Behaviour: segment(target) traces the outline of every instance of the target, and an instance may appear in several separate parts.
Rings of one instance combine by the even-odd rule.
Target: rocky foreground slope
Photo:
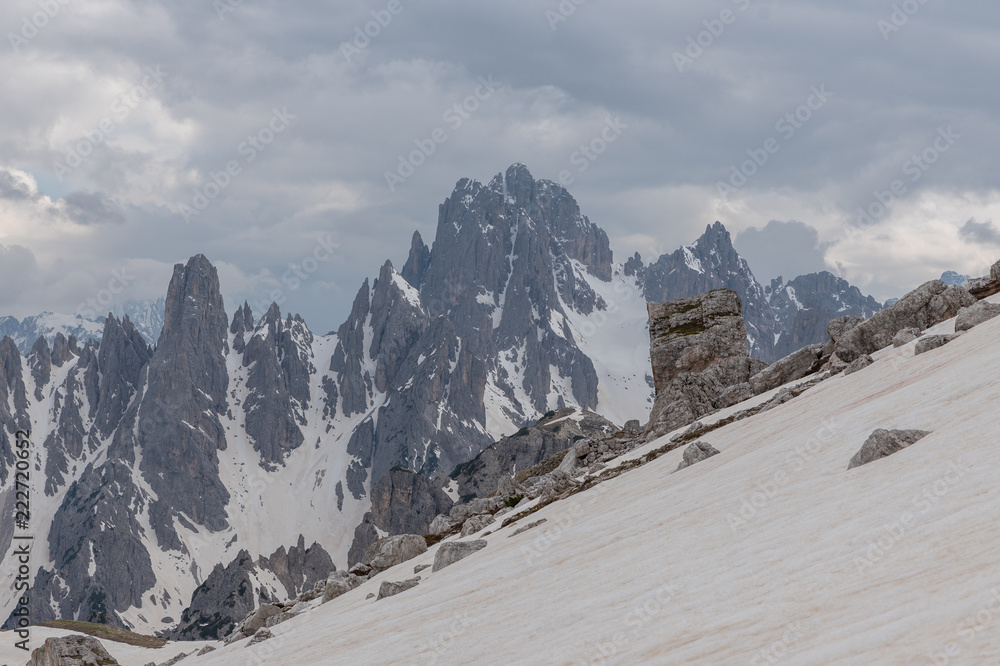
[[[243,630],[211,652],[184,658],[190,664],[269,663],[768,663],[985,663],[1000,647],[989,627],[1000,599],[993,547],[1000,521],[999,463],[992,453],[1000,427],[990,416],[999,394],[1000,295],[980,301],[935,280],[909,294],[888,317],[841,324],[815,379],[807,376],[701,418],[701,423],[651,439],[597,468],[573,466],[571,488],[525,502],[477,530],[409,547],[404,536],[375,543],[355,571],[332,576],[274,613],[280,623],[249,616]],[[847,374],[839,351],[887,338],[892,340]],[[922,320],[925,330],[891,329]]]

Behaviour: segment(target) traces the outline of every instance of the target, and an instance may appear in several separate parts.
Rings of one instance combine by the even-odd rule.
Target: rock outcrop
[[[929,434],[931,432],[919,430],[895,430],[877,429],[869,437],[858,452],[852,458],[848,466],[848,470],[891,455],[913,444]]]
[[[397,467],[392,469],[373,485],[371,493],[372,508],[371,515],[372,523],[389,535],[410,534],[429,534],[431,523],[437,515],[447,513],[453,505],[451,498],[439,487],[433,484],[423,475],[401,467]]]
[[[411,589],[417,586],[421,579],[420,575],[403,581],[382,581],[376,600],[380,600],[384,598],[394,596]]]
[[[720,398],[731,387],[747,382],[764,365],[750,358],[740,301],[736,293],[729,290],[717,290],[702,295],[648,306],[650,319],[651,359],[656,397],[647,429],[659,436],[715,411],[721,406]]]
[[[938,279],[926,283],[909,293],[892,306],[878,313],[846,333],[835,344],[835,354],[843,361],[849,363],[860,357],[892,345],[897,333],[906,328],[916,328],[923,330],[956,316],[961,308],[974,304],[976,300],[967,290],[959,286],[949,286]]]

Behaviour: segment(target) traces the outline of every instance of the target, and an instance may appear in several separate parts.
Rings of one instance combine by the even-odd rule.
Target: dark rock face
[[[266,470],[283,461],[290,452],[302,445],[304,439],[299,425],[305,423],[304,410],[310,399],[309,379],[316,369],[312,362],[312,334],[300,317],[288,317],[286,321],[282,321],[277,305],[273,304],[259,325],[245,342],[242,365],[248,369],[247,385],[248,393],[242,406],[245,414],[245,428],[255,448],[261,455],[261,464]],[[250,314],[246,309],[238,325],[234,317],[238,338],[243,332],[242,325]]]
[[[785,284],[779,276],[765,290],[770,304],[776,315],[781,335],[774,347],[774,358],[782,358],[808,345],[823,343],[827,340],[827,326],[831,320],[849,315],[867,319],[882,309],[881,304],[870,296],[864,296],[858,288],[828,272],[824,271],[797,277]]]
[[[418,231],[415,231],[412,238],[410,252],[407,261],[402,270],[401,275],[411,285],[419,290],[423,283],[424,276],[430,263],[431,255],[431,251],[423,241],[421,236]]]
[[[897,452],[911,445],[929,434],[929,431],[913,430],[895,430],[877,429],[869,437],[855,456],[853,456],[848,466],[848,470],[864,465]]]
[[[51,355],[47,341],[43,337],[39,337],[32,349],[29,355],[29,365],[35,385],[35,389],[34,393],[36,400],[43,400],[42,388],[51,380]]]
[[[145,368],[153,354],[143,338],[127,317],[121,321],[110,315],[105,321],[105,326],[100,348],[97,355],[100,378],[98,385],[95,417],[95,424],[100,434],[106,437],[121,423],[128,405],[141,385]]]
[[[352,566],[362,561],[366,552],[370,546],[378,541],[379,537],[378,531],[372,521],[372,515],[369,511],[365,515],[362,521],[355,529],[354,538],[348,554],[348,566]]]
[[[763,288],[757,281],[746,262],[733,247],[730,234],[719,221],[706,228],[706,233],[693,244],[661,257],[654,263],[639,271],[647,301],[658,303],[693,297],[715,290],[727,289],[736,293],[742,303],[751,356],[770,362],[775,358],[774,342],[780,330],[780,326]]]
[[[6,337],[0,343],[0,483],[6,483],[14,463],[12,439],[18,429],[30,429],[30,423],[27,412],[27,396],[21,369],[21,356],[12,338]],[[8,522],[13,517],[3,516]]]
[[[906,328],[916,328],[922,330],[956,316],[962,307],[973,305],[977,301],[963,287],[949,286],[937,279],[918,287],[892,306],[878,313],[844,334],[835,344],[835,354],[847,364],[859,357],[889,346],[898,332]]]
[[[372,509],[372,517],[374,524],[391,535],[408,534],[427,534],[431,523],[438,514],[447,513],[453,504],[452,500],[440,488],[436,487],[423,475],[401,468],[394,468],[375,483],[371,491]]]
[[[596,414],[568,408],[547,414],[532,427],[522,429],[513,435],[501,439],[481,452],[473,459],[456,467],[449,476],[457,483],[459,496],[463,498],[476,497],[485,497],[496,491],[501,481],[536,466],[544,460],[572,446],[576,441],[606,436],[618,430],[617,426]]]
[[[313,543],[309,548],[305,547],[304,537],[300,535],[297,544],[287,550],[282,546],[269,557],[261,557],[258,563],[259,568],[273,572],[285,588],[287,598],[294,598],[303,592],[314,588],[316,583],[327,578],[336,568],[329,554],[319,543]]]
[[[151,508],[154,528],[161,546],[177,548],[180,544],[168,517],[183,512],[193,521],[213,531],[225,529],[228,525],[225,507],[230,495],[219,477],[217,451],[226,448],[225,433],[218,416],[228,410],[226,393],[229,382],[225,359],[228,350],[226,317],[216,269],[203,255],[197,255],[185,265],[176,264],[166,300],[165,322],[158,346],[149,363],[146,393],[138,411],[138,444],[143,451],[141,470],[158,498]]]
[[[205,581],[195,590],[190,605],[184,612],[179,625],[170,635],[171,640],[219,640],[230,634],[258,605],[258,600],[254,598],[251,573],[255,565],[249,553],[244,550],[227,566],[217,565]]]
[[[665,304],[649,304],[651,349],[651,358],[656,395],[648,429],[661,435],[695,420],[719,408],[723,394],[730,388],[748,382],[752,374],[762,368],[750,358],[740,301],[736,293],[729,290],[717,290],[696,297],[679,299]]]

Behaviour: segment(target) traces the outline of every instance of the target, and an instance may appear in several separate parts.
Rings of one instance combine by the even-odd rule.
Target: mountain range
[[[32,620],[67,618],[106,623],[151,632],[176,630],[199,587],[215,570],[252,571],[254,597],[270,598],[299,591],[275,573],[275,554],[310,551],[310,562],[323,562],[322,551],[339,567],[381,532],[356,530],[372,507],[372,486],[397,467],[431,478],[449,473],[500,439],[566,406],[589,410],[617,424],[648,419],[653,400],[646,305],[726,287],[741,299],[749,347],[754,356],[767,363],[808,344],[826,342],[826,322],[845,315],[870,316],[881,306],[845,281],[825,272],[760,285],[718,221],[693,243],[646,264],[638,254],[621,263],[614,262],[607,233],[583,215],[569,191],[553,182],[534,179],[525,166],[514,165],[485,184],[463,178],[441,206],[432,247],[414,232],[407,258],[399,272],[388,260],[358,291],[346,321],[329,335],[316,335],[298,315],[282,314],[276,306],[255,314],[246,303],[227,313],[216,268],[201,254],[175,267],[162,307],[147,305],[104,318],[100,332],[84,322],[78,332],[56,328],[74,323],[41,318],[2,324],[20,332],[0,341],[0,550],[10,551],[13,532],[13,435],[18,428],[31,429],[36,483],[31,524],[36,531]],[[6,597],[0,606],[5,618],[14,606]]]

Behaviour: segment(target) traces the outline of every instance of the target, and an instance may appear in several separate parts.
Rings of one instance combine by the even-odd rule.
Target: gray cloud
[[[574,169],[570,190],[590,218],[607,229],[619,256],[654,242],[667,250],[692,240],[706,224],[721,218],[752,249],[754,233],[767,233],[770,218],[805,220],[817,233],[816,243],[799,233],[781,242],[802,256],[760,252],[750,263],[761,276],[822,269],[822,247],[842,236],[842,222],[901,174],[904,164],[931,144],[939,127],[952,126],[962,138],[906,190],[907,201],[928,193],[972,193],[986,202],[997,186],[990,174],[1000,143],[1000,88],[985,86],[997,56],[988,28],[996,8],[985,1],[926,4],[886,41],[876,25],[892,11],[880,3],[758,0],[743,12],[738,2],[586,2],[553,29],[545,11],[560,11],[558,0],[470,3],[457,0],[410,0],[349,63],[342,50],[386,3],[257,0],[242,3],[220,17],[212,3],[110,0],[97,10],[70,2],[16,54],[0,49],[0,67],[10,74],[0,81],[0,200],[21,201],[19,232],[8,241],[30,248],[46,271],[63,255],[99,285],[106,266],[133,260],[166,267],[200,251],[230,266],[227,299],[263,300],[291,265],[310,253],[320,233],[334,233],[343,250],[298,290],[286,294],[282,308],[301,312],[318,331],[340,324],[359,285],[388,258],[401,266],[414,228],[433,239],[437,207],[461,177],[487,179],[513,162],[525,162],[536,176],[556,180],[561,170]],[[720,211],[716,183],[774,135],[776,123],[806,102],[811,88],[822,84],[835,94],[741,187],[733,212]],[[3,167],[27,171],[82,231],[60,242],[27,207],[34,195],[3,178]],[[387,189],[384,174],[439,126],[449,137],[394,193]],[[582,173],[570,162],[574,151],[597,135],[608,116],[620,116],[630,128]],[[737,17],[681,74],[673,58],[727,6]],[[233,159],[242,168],[190,225],[176,212]],[[506,85],[454,129],[444,118],[447,110],[474,92],[478,77],[491,75]],[[274,109],[286,107],[297,119],[247,162],[239,147],[265,127]],[[53,168],[106,118],[116,125],[68,175]],[[883,277],[885,290],[904,291],[912,277],[866,257],[855,273]],[[34,0],[12,0],[0,6],[0,24],[15,32],[38,7]],[[167,75],[123,114],[119,100],[158,65]],[[49,291],[37,308],[72,310],[83,296],[69,287]],[[802,210],[823,211],[827,219],[809,219]],[[972,210],[962,216],[984,219],[993,214]],[[958,266],[958,254],[942,262]]]
[[[962,239],[975,243],[986,244],[1000,245],[1000,230],[990,219],[983,222],[978,222],[974,219],[970,219],[959,229],[959,234]]]
[[[827,245],[820,242],[818,231],[807,224],[797,221],[784,222],[772,220],[762,228],[750,227],[737,233],[734,242],[735,247],[747,260],[759,280],[766,281],[781,275],[786,281],[800,275],[827,270],[824,257]]]

